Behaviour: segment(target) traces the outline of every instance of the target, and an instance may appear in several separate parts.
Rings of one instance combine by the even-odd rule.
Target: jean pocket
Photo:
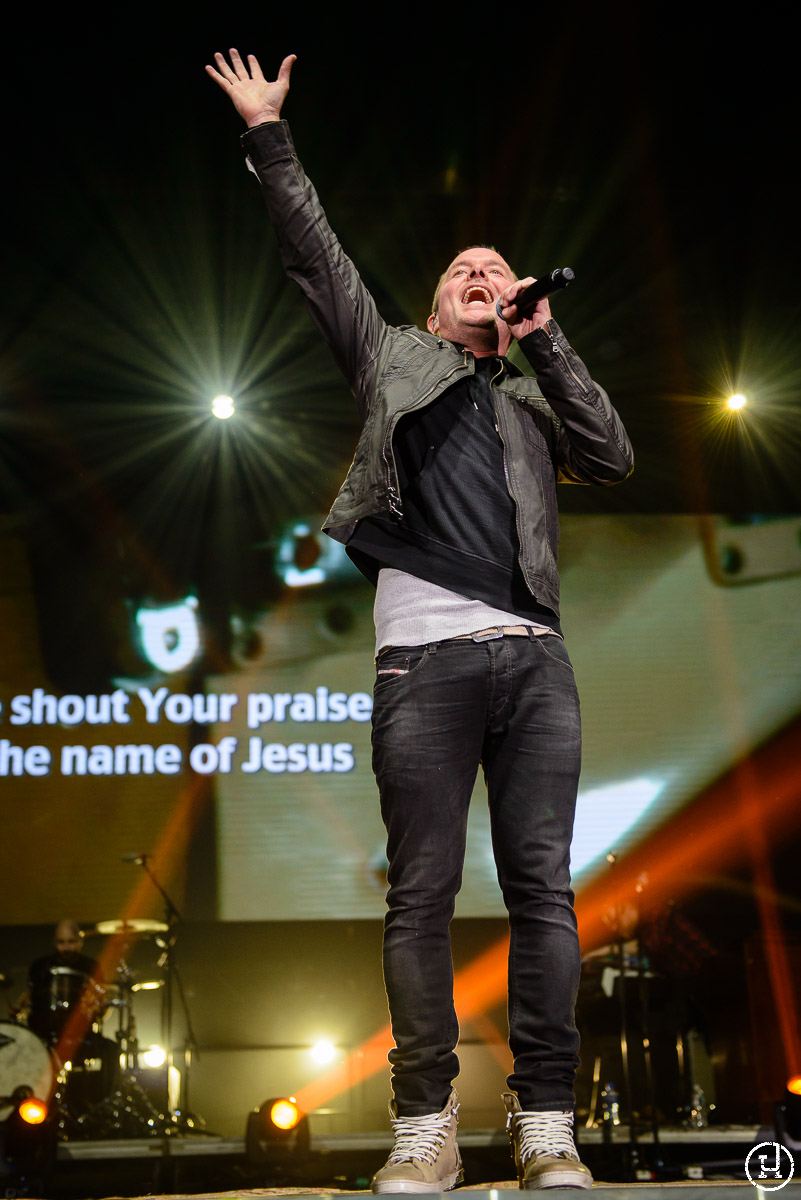
[[[572,671],[573,669],[565,643],[562,638],[552,634],[545,634],[536,637],[534,640],[547,658]]]
[[[391,647],[380,654],[376,662],[376,686],[405,677],[419,669],[428,658],[428,646],[416,646],[414,647]]]

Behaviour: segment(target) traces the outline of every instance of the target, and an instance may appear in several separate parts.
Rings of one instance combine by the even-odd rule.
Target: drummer
[[[52,953],[37,958],[29,968],[27,993],[17,1002],[15,1014],[18,1020],[27,1019],[28,1028],[48,1045],[59,1064],[71,1063],[65,1099],[72,1116],[79,1116],[106,1098],[111,1092],[119,1058],[116,1044],[103,1036],[98,1024],[106,1001],[106,993],[98,961],[83,953],[84,936],[80,927],[73,919],[64,919],[54,929]]]
[[[102,1009],[104,994],[98,963],[92,958],[82,953],[84,940],[83,932],[73,919],[64,919],[55,927],[53,940],[54,952],[34,960],[29,971],[27,994],[21,998],[16,1007],[20,1011],[28,1010],[27,1024],[36,1034],[51,1044],[56,1043],[62,1035],[69,1020],[79,1012],[84,1018],[84,1030],[90,1025]]]

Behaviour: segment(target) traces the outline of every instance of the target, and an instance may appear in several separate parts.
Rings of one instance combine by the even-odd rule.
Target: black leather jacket
[[[323,528],[335,539],[347,543],[359,518],[382,512],[402,513],[392,445],[393,432],[401,415],[428,405],[449,386],[474,372],[473,354],[416,327],[387,325],[328,224],[318,198],[297,157],[287,123],[281,120],[247,131],[242,140],[252,166],[260,181],[287,275],[300,285],[311,315],[331,349],[356,398],[363,427],[352,464]],[[634,467],[631,447],[621,422],[604,391],[592,379],[554,321],[519,342],[538,378],[524,375],[513,366],[493,385],[499,432],[503,442],[507,485],[516,505],[521,567],[533,596],[558,614],[558,522],[555,485],[557,480],[608,485],[624,479]]]

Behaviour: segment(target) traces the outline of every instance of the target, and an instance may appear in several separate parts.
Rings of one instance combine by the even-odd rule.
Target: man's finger
[[[229,53],[232,65],[237,77],[240,81],[249,78],[249,74],[247,69],[242,61],[240,54],[236,48],[230,48]]]
[[[265,82],[263,73],[258,60],[256,56],[250,53],[247,57],[248,65],[251,77],[255,80],[261,82]]]
[[[533,283],[535,282],[535,278],[530,276],[517,280],[513,286],[512,299],[518,296],[523,291]]]
[[[237,78],[229,66],[224,54],[216,51],[214,56],[219,75],[230,84],[236,83]],[[207,68],[208,70],[213,71],[213,68]]]
[[[296,55],[290,54],[284,58],[278,73],[278,79],[288,90],[291,71],[293,65],[296,60]]]
[[[225,89],[226,89],[230,86],[228,81],[223,77],[221,73],[209,64],[205,64],[205,69],[208,75],[220,86]]]
[[[524,279],[515,281],[504,290],[501,294],[496,305],[496,311],[499,317],[500,317],[508,322],[513,315],[511,310],[516,307],[516,299],[531,283],[535,282],[534,277],[527,277]]]

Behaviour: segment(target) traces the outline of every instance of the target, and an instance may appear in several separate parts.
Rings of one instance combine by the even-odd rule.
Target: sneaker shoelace
[[[519,1143],[519,1156],[522,1164],[534,1156],[578,1159],[573,1135],[573,1112],[525,1112],[514,1115],[513,1120]]]
[[[433,1114],[414,1118],[392,1117],[391,1122],[396,1143],[388,1159],[388,1164],[398,1164],[415,1159],[433,1164],[449,1135],[458,1111],[458,1106],[453,1106],[438,1114]]]

